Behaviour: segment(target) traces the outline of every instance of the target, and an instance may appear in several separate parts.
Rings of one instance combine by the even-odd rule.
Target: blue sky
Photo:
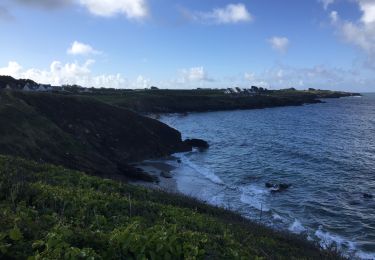
[[[0,5],[0,74],[12,75],[17,78],[30,78],[42,83],[59,84],[78,84],[86,86],[128,88],[142,88],[154,85],[164,88],[226,87],[237,86],[244,87],[256,85],[272,88],[296,87],[301,89],[309,87],[358,91],[375,91],[375,0],[254,0],[238,1],[216,0],[191,0],[187,1],[157,0],[1,0]]]

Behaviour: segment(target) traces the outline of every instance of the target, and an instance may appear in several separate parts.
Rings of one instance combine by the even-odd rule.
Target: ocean
[[[336,247],[347,256],[365,259],[375,259],[375,94],[364,94],[363,96],[324,100],[325,103],[301,106],[250,110],[164,115],[160,120],[182,132],[184,138],[200,138],[209,142],[210,148],[205,151],[195,151],[176,155],[183,162],[167,161],[177,167],[173,172],[180,192],[198,198],[211,204],[234,210],[251,219],[280,230],[287,230],[318,242],[323,247]],[[273,192],[265,183],[279,184],[283,183],[292,185],[282,192]],[[374,195],[374,198],[365,198],[364,193]]]

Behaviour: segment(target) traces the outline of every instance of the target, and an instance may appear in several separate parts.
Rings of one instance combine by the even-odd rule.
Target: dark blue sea
[[[213,204],[237,211],[247,217],[277,229],[285,230],[302,235],[311,240],[319,242],[322,247],[335,246],[348,256],[375,260],[375,94],[364,94],[363,97],[352,97],[337,99],[327,99],[321,104],[306,105],[299,107],[287,107],[251,110],[199,113],[191,113],[187,115],[170,115],[162,116],[161,121],[181,131],[184,138],[202,138],[209,142],[210,148],[203,152],[195,151],[178,155],[183,161],[178,166],[174,172],[179,191]],[[282,183],[291,184],[290,188],[282,192],[273,192],[264,186],[266,182],[275,184]],[[374,198],[364,198],[364,193],[373,194]]]

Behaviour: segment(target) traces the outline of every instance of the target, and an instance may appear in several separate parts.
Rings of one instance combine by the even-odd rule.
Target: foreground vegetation
[[[234,213],[206,205],[192,199],[176,195],[153,191],[97,177],[88,176],[83,173],[49,165],[41,164],[5,156],[0,156],[0,258],[11,259],[77,259],[290,259],[325,259],[338,258],[335,254],[325,251],[321,251],[313,245],[290,235],[281,234],[244,219]]]

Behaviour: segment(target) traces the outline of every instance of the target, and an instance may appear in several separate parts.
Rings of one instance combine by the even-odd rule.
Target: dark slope
[[[91,173],[108,176],[121,175],[129,176],[134,173],[125,163],[163,156],[187,149],[181,141],[181,136],[179,132],[158,121],[140,116],[128,110],[106,104],[87,97],[77,97],[60,95],[4,91],[0,91],[0,153],[19,156],[30,159],[64,165],[69,168],[81,170]]]
[[[37,83],[29,79],[21,79],[17,80],[10,76],[0,76],[0,89],[4,89],[8,87],[8,88],[15,89],[21,89],[27,84],[34,85],[32,86],[38,85]]]

